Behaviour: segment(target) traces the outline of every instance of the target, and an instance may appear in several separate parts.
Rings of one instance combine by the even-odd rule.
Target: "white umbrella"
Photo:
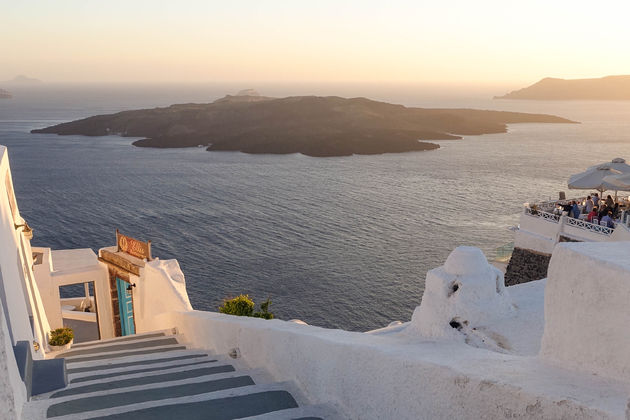
[[[630,167],[623,158],[616,158],[611,161],[603,163],[589,167],[587,170],[598,169],[611,169],[616,170],[622,173],[630,173]]]
[[[613,186],[617,190],[626,191],[630,191],[630,173],[622,173],[624,174],[611,175],[604,177],[603,181]]]
[[[618,190],[619,188],[608,182],[604,181],[604,178],[611,175],[617,175],[622,172],[618,170],[609,168],[604,166],[595,166],[590,168],[585,171],[571,176],[568,182],[569,189],[584,189],[597,190],[603,193],[605,190]]]

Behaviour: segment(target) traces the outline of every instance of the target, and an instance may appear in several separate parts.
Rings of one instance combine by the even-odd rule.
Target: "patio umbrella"
[[[623,158],[616,158],[609,162],[606,162],[589,167],[587,170],[596,169],[611,169],[616,170],[622,173],[630,173],[630,167]]]
[[[617,175],[621,174],[621,171],[607,167],[606,165],[597,165],[592,167],[591,167],[585,171],[571,176],[568,182],[569,189],[582,189],[597,190],[602,193],[607,190],[617,190],[620,189],[611,183],[604,181],[604,178],[611,175]]]
[[[604,177],[603,180],[606,183],[614,186],[614,189],[622,191],[630,191],[630,173],[622,173],[624,174],[611,175]]]

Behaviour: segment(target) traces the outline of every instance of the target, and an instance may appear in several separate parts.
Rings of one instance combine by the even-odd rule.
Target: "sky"
[[[630,1],[516,1],[452,0],[446,1],[260,0],[191,1],[128,0],[124,1],[62,0],[22,1],[0,0],[2,23],[0,27],[0,80],[8,80],[20,73],[49,82],[344,82],[443,84],[530,84],[544,77],[581,78],[630,73]]]

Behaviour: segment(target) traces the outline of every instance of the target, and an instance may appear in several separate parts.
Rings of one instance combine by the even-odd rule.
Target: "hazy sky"
[[[509,1],[457,0],[373,1],[279,0],[171,1],[1,0],[0,51],[0,81],[22,73],[48,81],[252,81],[370,82],[457,83],[532,83],[545,76],[576,78],[630,73],[630,1]]]

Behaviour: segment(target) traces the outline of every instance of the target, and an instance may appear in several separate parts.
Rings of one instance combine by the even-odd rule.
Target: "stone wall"
[[[510,260],[506,269],[505,278],[505,285],[510,286],[537,280],[547,277],[547,271],[551,255],[527,249],[519,248],[515,247]]]

